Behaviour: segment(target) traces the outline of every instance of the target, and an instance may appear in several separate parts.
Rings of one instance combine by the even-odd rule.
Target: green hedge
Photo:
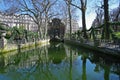
[[[120,32],[114,32],[113,35],[118,39],[120,39]]]

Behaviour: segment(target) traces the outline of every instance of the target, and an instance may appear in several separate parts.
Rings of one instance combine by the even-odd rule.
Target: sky
[[[98,1],[102,1],[100,0],[88,0],[87,5],[86,19],[86,26],[88,30],[91,26],[92,24],[92,23],[94,20],[96,16],[95,10],[96,8],[95,9],[95,4],[99,5],[101,3]],[[119,5],[120,0],[119,2],[119,0],[110,0],[109,3],[109,9],[111,10],[118,7]],[[81,28],[82,26],[82,17],[81,19],[82,15],[81,17],[81,12],[82,11],[78,10],[79,18],[78,23]]]
[[[100,1],[104,1],[102,0],[87,0],[87,5],[86,18],[86,25],[88,30],[91,26],[92,24],[92,23],[96,16],[95,9],[96,9],[95,4],[98,5],[100,5]],[[109,0],[109,9],[111,10],[119,6],[119,2],[120,2],[119,0]],[[79,17],[78,21],[79,27],[82,27],[82,20],[81,16],[82,18],[81,11],[79,10],[77,10],[77,14]],[[2,0],[0,0],[0,9],[6,9],[6,7],[4,7],[4,2],[3,4]],[[79,1],[80,0],[78,0],[78,1]]]

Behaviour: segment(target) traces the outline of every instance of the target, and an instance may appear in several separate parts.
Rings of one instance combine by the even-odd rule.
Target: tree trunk
[[[71,2],[69,0],[68,4],[68,8],[69,20],[70,32],[70,40],[72,35],[72,31],[71,18],[71,9],[70,4]]]
[[[45,40],[47,36],[47,18],[45,21]]]
[[[38,26],[38,34],[41,39],[41,31],[39,25]]]
[[[85,13],[85,9],[82,9],[82,22],[83,32],[83,36],[86,40],[88,37],[86,31],[86,24]]]
[[[40,39],[43,39],[43,32],[40,25],[42,25],[40,24],[42,23],[38,24],[38,31]]]
[[[109,39],[110,37],[109,26],[109,22],[108,24],[109,20],[109,13],[108,8],[109,10],[108,0],[104,0],[104,15],[105,27],[104,25],[105,29],[104,27],[105,31],[104,29],[105,33],[105,39]]]

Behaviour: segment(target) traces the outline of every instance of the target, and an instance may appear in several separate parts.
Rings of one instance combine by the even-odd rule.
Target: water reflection
[[[82,80],[87,80],[86,73],[86,65],[87,55],[84,53],[81,58],[82,60]]]
[[[3,72],[4,72],[4,68],[5,64],[4,57],[2,54],[0,57],[0,71]]]
[[[21,51],[20,53],[8,55],[1,55],[0,58],[0,79],[5,80],[46,80],[120,80],[120,60],[113,57],[109,57],[104,55],[102,55],[96,52],[92,52],[88,50],[66,45],[65,45],[61,43],[52,43],[51,45],[45,46],[31,50],[24,52]]]
[[[65,53],[65,49],[63,44],[61,43],[52,43],[52,44],[48,49],[48,51],[49,59],[52,60],[52,61],[54,64],[58,64],[62,62],[63,59],[64,61],[66,54]],[[59,56],[59,57],[58,58],[58,56]]]

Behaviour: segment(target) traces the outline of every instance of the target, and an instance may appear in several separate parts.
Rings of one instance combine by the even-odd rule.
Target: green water
[[[102,53],[94,52],[84,49],[73,46],[69,46],[61,43],[55,43],[53,44],[52,44],[44,46],[31,50],[25,52],[13,53],[8,54],[0,55],[0,80],[120,80],[120,62],[118,58],[103,55]]]

